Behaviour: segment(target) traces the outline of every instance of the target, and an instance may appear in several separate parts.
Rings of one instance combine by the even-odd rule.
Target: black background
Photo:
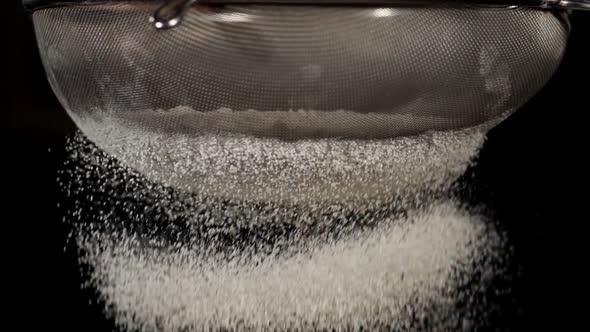
[[[579,317],[577,308],[585,306],[577,276],[586,276],[584,242],[579,242],[587,216],[583,215],[586,177],[585,167],[586,143],[585,113],[590,110],[589,68],[590,64],[590,13],[574,14],[570,39],[562,65],[548,85],[523,108],[491,132],[475,168],[470,169],[466,178],[471,188],[463,192],[464,198],[475,203],[485,202],[507,233],[515,249],[514,259],[522,269],[522,276],[515,283],[512,296],[522,310],[506,317],[505,321],[494,323],[493,329],[520,330],[564,330]],[[3,152],[1,156],[2,177],[9,183],[3,186],[6,198],[2,199],[2,219],[4,244],[9,264],[3,269],[8,278],[5,288],[11,299],[8,303],[10,317],[18,322],[18,330],[103,331],[112,329],[111,323],[103,317],[98,306],[88,304],[91,293],[80,290],[80,279],[74,253],[63,253],[66,232],[56,205],[59,200],[55,171],[63,159],[65,136],[74,131],[75,127],[60,106],[47,84],[37,51],[30,19],[17,3],[3,3],[0,7],[11,16],[4,27],[3,52],[10,57],[2,62],[4,75],[5,106],[8,99],[8,110],[3,110],[0,118]]]

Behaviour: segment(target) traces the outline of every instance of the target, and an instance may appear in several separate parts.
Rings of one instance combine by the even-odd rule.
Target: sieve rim
[[[31,12],[37,10],[52,7],[75,5],[90,5],[120,3],[162,3],[149,19],[156,29],[166,29],[175,27],[181,22],[187,10],[193,5],[200,5],[219,6],[235,4],[240,5],[295,5],[318,6],[358,6],[411,7],[474,8],[532,8],[542,10],[550,10],[564,12],[569,12],[573,10],[590,10],[590,0],[445,0],[441,1],[431,0],[64,0],[23,0],[24,7]]]
[[[444,1],[436,0],[22,0],[24,7],[30,10],[35,10],[48,7],[91,4],[128,3],[138,2],[139,3],[156,3],[189,2],[205,5],[246,4],[302,5],[313,5],[330,6],[337,5],[374,6],[418,6],[441,7],[455,6],[496,7],[524,7],[544,9],[590,10],[590,0],[442,0]]]

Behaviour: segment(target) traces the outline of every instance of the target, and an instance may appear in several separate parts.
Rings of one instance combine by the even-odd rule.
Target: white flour
[[[80,243],[89,251],[87,258],[94,267],[93,281],[108,304],[114,308],[114,316],[118,324],[132,330],[148,330],[177,331],[187,328],[194,330],[226,328],[259,330],[269,328],[306,330],[310,329],[383,328],[389,325],[396,329],[409,329],[416,326],[412,312],[428,316],[430,327],[449,328],[457,325],[459,317],[451,317],[455,298],[461,295],[453,289],[462,279],[491,268],[486,262],[497,259],[498,236],[487,229],[479,217],[465,212],[451,202],[436,203],[426,211],[414,211],[410,217],[391,221],[389,225],[353,240],[332,244],[316,244],[313,252],[287,258],[260,256],[258,264],[243,262],[240,254],[230,261],[221,263],[213,257],[204,257],[197,251],[180,248],[175,253],[137,249],[142,246],[130,236],[96,234],[91,238],[79,238]],[[99,242],[100,248],[90,245]]]
[[[469,211],[445,194],[470,164],[484,140],[489,125],[453,132],[435,132],[420,136],[383,140],[345,140],[329,139],[290,141],[229,134],[191,135],[138,128],[107,118],[98,123],[88,117],[82,129],[100,147],[117,158],[117,162],[79,136],[69,142],[69,180],[62,180],[62,186],[76,202],[67,217],[81,252],[80,261],[90,268],[89,285],[98,291],[108,313],[121,329],[147,331],[216,330],[350,329],[443,330],[474,327],[472,308],[455,309],[458,302],[483,290],[499,271],[496,263],[502,261],[502,236],[481,216]],[[475,274],[488,276],[467,287]]]
[[[99,121],[90,116],[74,118],[92,141],[126,165],[138,170],[150,180],[200,194],[236,200],[268,201],[297,203],[322,202],[365,202],[375,200],[388,200],[394,197],[404,197],[424,191],[444,190],[463,173],[482,145],[487,130],[499,120],[472,128],[451,132],[433,132],[419,136],[377,140],[312,139],[289,141],[272,138],[260,138],[238,134],[214,133],[196,130],[185,133],[176,125],[171,125],[178,130],[167,129],[168,120],[177,123],[167,116],[159,117],[146,110],[145,115],[134,113],[132,122],[128,115],[109,116],[103,112]],[[183,109],[174,112],[187,113],[191,110]]]

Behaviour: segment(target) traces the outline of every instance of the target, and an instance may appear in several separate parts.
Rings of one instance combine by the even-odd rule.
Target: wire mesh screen
[[[167,30],[155,30],[148,19],[158,5],[138,2],[69,6],[44,9],[33,13],[41,53],[52,85],[63,104],[84,132],[84,117],[100,120],[107,117],[135,127],[150,130],[196,134],[219,131],[289,139],[327,137],[366,139],[414,135],[429,131],[465,128],[510,114],[542,87],[558,66],[568,34],[567,21],[551,12],[522,9],[477,9],[277,6],[193,6],[179,27]]]

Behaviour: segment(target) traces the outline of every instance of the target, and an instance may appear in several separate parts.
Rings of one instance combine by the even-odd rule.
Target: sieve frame
[[[204,5],[219,6],[235,4],[240,5],[254,4],[261,5],[296,5],[319,6],[361,6],[414,7],[476,7],[515,8],[519,7],[561,11],[582,10],[590,10],[590,0],[437,0],[316,0],[65,0],[23,0],[24,7],[31,11],[50,7],[74,5],[84,5],[118,3],[163,3],[148,19],[156,29],[164,29],[173,28],[179,24],[187,10],[193,5]]]
[[[245,4],[276,4],[295,5],[299,4],[304,5],[376,5],[399,6],[458,6],[462,5],[475,6],[490,6],[509,7],[513,6],[538,8],[545,9],[561,9],[590,10],[590,0],[437,0],[332,0],[191,0],[81,0],[23,0],[23,5],[28,9],[35,10],[47,7],[88,4],[123,2],[160,2],[164,3],[175,2],[191,2],[206,5]]]
[[[422,17],[429,12],[435,20],[438,15],[463,16],[495,16],[497,20],[508,20],[517,26],[529,21],[529,16],[553,18],[564,30],[566,39],[569,28],[567,10],[539,10],[515,7],[439,7],[353,6],[322,6],[238,5],[219,6],[199,5],[184,7],[181,15],[183,23],[178,30],[167,32],[158,32],[148,20],[156,13],[162,3],[184,3],[183,0],[167,1],[120,1],[106,0],[78,1],[70,4],[36,11],[33,16],[41,54],[49,79],[60,102],[79,126],[84,127],[80,119],[101,119],[101,111],[108,111],[114,121],[120,121],[161,131],[178,132],[178,128],[164,127],[151,121],[154,117],[136,122],[143,113],[118,113],[117,110],[174,110],[193,118],[204,115],[206,119],[178,122],[179,117],[172,117],[172,123],[182,124],[182,132],[222,132],[292,140],[336,137],[346,139],[377,139],[416,135],[429,131],[460,129],[473,126],[496,117],[500,111],[504,118],[522,104],[518,96],[528,95],[537,80],[518,81],[518,93],[514,94],[499,85],[491,93],[471,92],[474,87],[482,88],[487,79],[474,79],[472,84],[464,84],[471,79],[458,79],[455,85],[433,83],[424,79],[431,73],[422,70],[425,66],[421,61],[417,68],[414,64],[387,65],[377,70],[375,64],[398,63],[384,60],[380,52],[371,52],[390,34],[404,36],[398,26],[377,25],[369,31],[365,22],[376,18],[380,23],[396,18],[385,18],[377,12],[383,9],[388,13],[409,13]],[[187,36],[198,45],[199,38],[191,38],[191,34],[210,30],[193,23],[210,22],[222,28],[226,25],[198,18],[201,12],[209,15],[234,11],[255,12],[273,25],[267,30],[272,34],[278,31],[292,40],[292,27],[284,22],[283,14],[291,18],[291,12],[300,13],[293,16],[293,20],[305,17],[304,23],[297,23],[300,28],[323,34],[322,40],[333,43],[334,38],[343,29],[350,33],[340,34],[339,45],[323,43],[312,52],[308,50],[300,53],[305,55],[281,58],[280,54],[289,54],[291,44],[278,42],[272,37],[253,55],[232,49],[236,41],[250,40],[239,35],[228,39],[212,33],[210,42],[214,47],[219,40],[231,41],[228,55],[210,57],[205,52],[197,52],[186,44]],[[147,61],[145,68],[150,68],[141,72],[131,69],[138,81],[119,78],[120,69],[104,77],[110,77],[106,85],[90,78],[112,70],[104,68],[130,68],[119,61],[128,57],[111,57],[118,52],[141,52],[144,47],[119,47],[117,41],[126,40],[134,33],[128,34],[123,30],[112,35],[108,32],[120,26],[148,35],[151,41],[143,45],[157,45],[149,54],[157,54],[162,49],[157,46],[175,37],[184,40],[173,48],[174,52],[187,50],[182,58],[174,57],[170,65],[156,61]],[[55,26],[55,24],[73,23],[72,28],[81,33],[78,39],[94,43],[102,36],[108,36],[101,51],[107,58],[89,56],[86,52],[93,49],[97,44],[90,45],[80,54],[64,62],[59,60],[62,52],[66,55],[80,45],[75,38],[64,38],[70,41],[52,50],[45,38],[63,36],[70,30],[68,26]],[[442,51],[452,44],[450,40],[440,38],[440,29],[428,30],[434,27],[432,18],[410,28],[409,33],[426,29],[431,37],[413,38],[406,48],[416,55],[422,54],[421,45],[438,45]],[[106,31],[97,33],[75,26],[86,27],[94,21],[94,17],[86,16],[69,21],[66,17],[41,24],[35,18],[51,16],[55,13],[75,13],[102,11],[106,7],[116,9],[104,11],[101,16],[105,21],[94,25]],[[173,84],[174,89],[162,88],[161,80],[157,79],[161,68],[177,68],[166,72],[167,77],[191,78],[192,72],[203,83],[196,89],[191,83]],[[190,68],[195,64],[202,66],[201,56],[207,60],[224,58],[222,67],[227,69],[227,64],[235,65],[234,71],[220,76],[216,60],[211,60],[210,68],[214,68],[214,75],[202,74],[202,67],[189,71],[178,64],[185,63]],[[496,35],[495,20],[472,31],[460,21],[451,36],[453,41],[465,31],[469,39],[482,33]],[[398,91],[390,93],[388,99],[372,98],[355,84],[363,81],[375,81],[381,92]],[[362,38],[367,42],[362,49],[347,42],[351,33],[360,33],[371,37],[375,30],[385,35],[379,39]],[[529,49],[532,42],[543,37],[537,24],[530,25],[529,38],[518,43],[518,49]],[[318,77],[310,76],[314,67],[303,67],[298,65],[312,63],[326,64],[329,71],[324,75]],[[237,73],[250,72],[257,91],[264,91],[265,95],[253,93],[249,84],[240,83]],[[63,92],[62,85],[67,85],[82,73],[86,73],[88,68],[88,78],[72,86],[73,95]],[[58,79],[51,68],[60,64],[77,70]],[[480,68],[482,53],[478,51],[455,63],[477,62],[476,69]],[[477,77],[481,76],[481,70],[452,69],[448,77],[459,77],[466,73],[473,73]],[[494,65],[498,69],[482,74],[499,84],[497,76],[506,77],[504,69]],[[330,17],[325,26],[318,27],[314,18],[317,12]],[[432,61],[423,62],[435,64],[428,67],[438,72],[448,72],[436,64],[448,57],[438,57]],[[119,19],[118,9],[136,13],[133,20]],[[289,74],[277,84],[268,84],[281,71]],[[511,40],[519,29],[509,28],[501,34]],[[340,79],[338,88],[326,83],[326,77]],[[368,64],[352,71],[346,64],[350,63],[350,58],[357,64]],[[274,60],[274,66],[267,66],[268,61],[259,61],[260,54]],[[485,106],[475,112],[471,106],[467,112],[459,111],[472,104]],[[188,113],[175,109],[179,106],[187,106],[197,112]],[[421,98],[412,98],[421,94],[436,97],[424,103]],[[529,64],[532,55],[525,50],[526,56],[518,58]],[[506,90],[510,98],[496,98],[502,89]],[[282,47],[278,57],[267,50],[273,51],[277,45]],[[76,95],[81,86],[87,91],[79,99]],[[250,59],[251,66],[240,66],[244,59]],[[513,13],[529,13],[515,20]],[[561,51],[550,58],[558,61],[561,57]],[[539,76],[540,68],[533,68],[534,77]],[[509,47],[506,56],[511,57],[514,47]],[[293,77],[302,78],[298,83],[291,83]],[[239,23],[229,23],[241,32]],[[404,77],[401,83],[391,79],[396,77]],[[432,109],[446,109],[448,113],[440,113]],[[456,97],[457,91],[465,91],[461,98]],[[226,76],[234,78],[230,81],[217,78]],[[460,89],[446,92],[451,85]],[[96,73],[90,68],[97,65],[100,69]],[[145,86],[132,87],[139,81]],[[226,110],[234,111],[235,115],[227,115]],[[305,58],[308,54],[314,55],[312,59]],[[341,60],[335,65],[334,57]],[[453,45],[463,49],[461,43]],[[349,13],[340,17],[339,12]],[[258,30],[254,29],[254,35],[259,35]],[[144,38],[132,37],[133,41]],[[120,90],[111,88],[120,85]],[[105,53],[106,48],[114,51]],[[140,54],[142,59],[150,58]],[[88,96],[96,91],[101,93]],[[391,91],[391,86],[399,87]],[[241,112],[252,110],[259,112]],[[323,54],[336,55],[327,57]],[[493,40],[504,40],[500,37]]]

